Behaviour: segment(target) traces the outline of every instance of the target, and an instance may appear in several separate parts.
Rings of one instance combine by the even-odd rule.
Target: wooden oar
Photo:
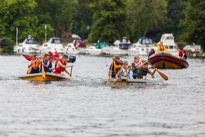
[[[112,62],[111,71],[111,76],[112,74],[112,70],[114,62],[114,59]],[[111,83],[110,82],[110,75],[107,81],[107,84]]]
[[[27,74],[31,74],[30,73],[33,67],[34,63],[33,64],[27,71]],[[36,58],[35,62],[37,60]]]
[[[168,80],[168,77],[164,74],[158,70],[157,71],[164,80]],[[155,70],[155,67],[148,61],[148,62]]]
[[[70,76],[72,77],[72,71],[73,65],[71,68]]]
[[[41,55],[42,61],[42,76],[44,80],[46,78],[44,69],[44,65],[42,53],[42,49],[41,51]]]
[[[112,83],[113,84],[115,84],[121,77],[130,67],[129,67],[118,77],[119,78]]]

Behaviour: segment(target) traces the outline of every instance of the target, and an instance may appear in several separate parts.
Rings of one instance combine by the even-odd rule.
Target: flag
[[[16,34],[18,34],[18,26],[16,29]]]

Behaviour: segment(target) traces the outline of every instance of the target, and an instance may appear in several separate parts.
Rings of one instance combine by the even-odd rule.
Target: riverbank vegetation
[[[60,37],[65,39],[71,32],[78,35],[82,38],[88,39],[91,42],[95,42],[98,40],[113,43],[115,40],[124,36],[128,37],[132,42],[136,42],[141,36],[151,37],[155,42],[159,41],[163,33],[173,33],[176,42],[184,42],[191,45],[193,42],[197,45],[201,45],[205,48],[205,25],[203,22],[205,18],[204,16],[205,12],[205,2],[197,0],[118,0],[0,0],[0,37],[7,37],[15,41],[16,37],[16,28],[18,28],[18,37],[19,41],[23,41],[28,35],[30,35],[41,43],[45,38],[45,24],[47,27],[47,40],[51,37]]]

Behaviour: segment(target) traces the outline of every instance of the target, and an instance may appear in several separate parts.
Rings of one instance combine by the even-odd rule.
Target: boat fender
[[[69,58],[69,62],[72,63],[74,63],[76,61],[76,57],[74,56],[70,56]]]

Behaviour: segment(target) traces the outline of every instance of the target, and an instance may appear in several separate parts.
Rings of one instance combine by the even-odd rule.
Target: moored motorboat
[[[38,47],[37,47],[35,39],[34,39],[29,36],[28,38],[27,38],[21,43],[17,46],[14,46],[14,52],[18,54],[27,53],[36,53],[38,49]]]
[[[128,55],[148,55],[148,53],[152,50],[150,49],[154,49],[156,52],[157,47],[154,47],[154,43],[152,39],[150,38],[144,37],[140,37],[136,44],[135,42],[130,49],[128,51]]]
[[[123,37],[123,39],[119,39],[115,41],[113,45],[109,47],[106,47],[102,48],[103,55],[104,54],[117,55],[127,55],[128,53],[128,49],[130,48],[131,44],[131,43],[128,39],[127,41],[127,37]]]
[[[148,58],[149,61],[154,67],[162,69],[178,69],[187,68],[189,65],[187,61],[178,56],[177,55],[164,52],[159,52],[161,53],[157,53],[153,55]]]
[[[147,80],[141,79],[129,79],[125,81],[121,80],[119,80],[114,84],[120,85],[134,83],[163,83],[163,80],[155,80],[145,79]],[[110,82],[112,83],[117,80],[115,79],[111,79]]]
[[[42,73],[34,73],[36,74],[32,74],[19,76],[17,77],[20,78],[23,80],[27,80],[40,81],[46,81],[59,80],[72,79],[76,79],[73,77],[63,76],[63,78],[60,74],[46,73],[45,74],[45,80],[42,76]]]
[[[66,54],[86,54],[86,40],[84,39],[76,39],[72,41],[74,42],[73,43],[69,43],[65,46]]]
[[[102,48],[107,47],[108,47],[108,44],[101,42],[97,42],[99,43],[94,43],[93,46],[91,46],[87,48],[86,47],[86,52],[87,54],[98,55],[102,54]]]

